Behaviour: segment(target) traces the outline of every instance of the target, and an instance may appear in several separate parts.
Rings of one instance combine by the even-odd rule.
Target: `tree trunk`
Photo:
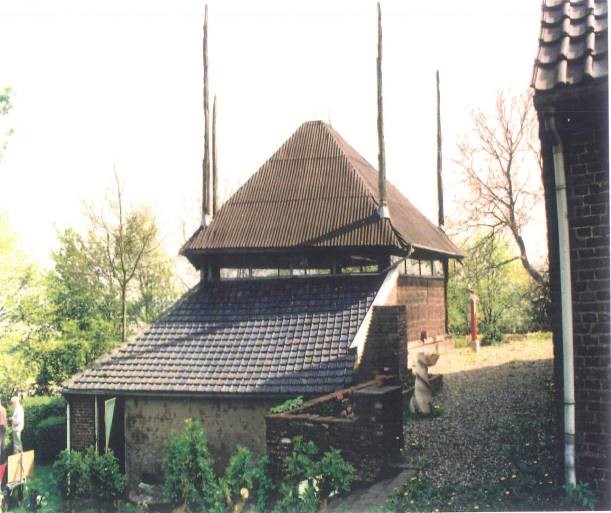
[[[319,513],[327,513],[328,509],[328,497],[325,496],[321,498],[321,501],[319,509]]]
[[[122,331],[121,338],[122,342],[125,342],[127,338],[127,318],[126,295],[126,285],[122,283],[121,290],[121,296],[122,318]]]

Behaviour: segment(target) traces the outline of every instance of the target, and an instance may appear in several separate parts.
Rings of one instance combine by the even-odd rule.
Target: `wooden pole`
[[[214,216],[219,208],[218,191],[218,180],[217,176],[218,166],[218,151],[216,131],[217,107],[217,98],[214,94],[212,121],[212,194],[212,215]]]
[[[383,104],[382,81],[382,35],[381,12],[380,2],[377,3],[378,15],[378,45],[377,68],[377,119],[378,137],[379,151],[378,155],[379,175],[379,214],[381,218],[389,218],[386,195],[386,180],[384,136],[383,125]]]
[[[436,74],[437,113],[437,179],[438,201],[438,225],[440,229],[444,230],[444,207],[443,194],[442,171],[442,141],[441,118],[440,89],[439,69]],[[448,295],[448,288],[449,272],[448,257],[442,259],[443,272],[444,278],[444,313],[445,333],[449,333]]]
[[[208,98],[209,94],[208,89],[208,50],[207,46],[208,26],[208,7],[206,3],[205,10],[203,33],[203,65],[204,77],[203,96],[204,118],[204,145],[203,168],[203,186],[202,209],[202,224],[206,225],[209,221],[211,213],[210,196],[210,159],[209,136],[209,113]]]
[[[442,139],[440,105],[440,85],[439,72],[437,69],[436,74],[437,111],[437,178],[438,200],[438,225],[442,230],[444,227],[444,207],[443,194],[442,171]]]

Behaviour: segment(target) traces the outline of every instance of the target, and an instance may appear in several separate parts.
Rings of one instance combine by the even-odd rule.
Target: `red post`
[[[470,289],[470,299],[469,297],[470,305],[470,312],[471,334],[471,342],[470,344],[473,350],[478,351],[479,349],[478,333],[477,328],[477,297],[474,291]]]

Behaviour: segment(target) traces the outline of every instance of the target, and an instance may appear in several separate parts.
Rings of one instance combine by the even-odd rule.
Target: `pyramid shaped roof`
[[[186,255],[224,250],[300,249],[330,247],[381,247],[402,249],[410,245],[414,248],[452,256],[461,256],[460,252],[443,231],[430,222],[391,184],[387,182],[387,191],[390,219],[380,218],[377,212],[377,170],[360,155],[330,126],[320,121],[305,122],[220,209],[209,226],[199,228],[183,247],[182,253]]]

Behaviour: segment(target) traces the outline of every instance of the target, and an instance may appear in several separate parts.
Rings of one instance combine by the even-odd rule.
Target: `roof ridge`
[[[336,131],[331,126],[327,126],[334,136],[337,139],[349,149],[354,154],[348,157],[351,165],[360,180],[365,186],[373,198],[377,208],[377,192],[368,184],[359,167],[353,165],[352,158],[357,158],[364,166],[369,168],[378,174],[380,172],[370,163],[355,149]],[[386,178],[387,187],[392,188],[394,193],[402,195],[404,200],[421,216],[423,220],[427,222],[438,231],[447,237],[447,234],[441,230],[417,209],[413,203],[404,195],[400,191],[391,181]],[[400,242],[404,242],[405,238],[398,229],[393,222],[392,208],[389,222],[393,232]]]
[[[348,154],[345,150],[346,148],[366,164],[375,170],[371,164],[363,157],[331,126],[323,122],[323,124],[329,137],[334,141],[341,153],[348,162],[351,168],[358,177],[360,183],[368,194],[373,200],[373,208],[377,208],[378,204],[376,196],[377,196],[377,192],[371,189],[359,172],[358,168],[354,164],[352,160],[353,156]]]

